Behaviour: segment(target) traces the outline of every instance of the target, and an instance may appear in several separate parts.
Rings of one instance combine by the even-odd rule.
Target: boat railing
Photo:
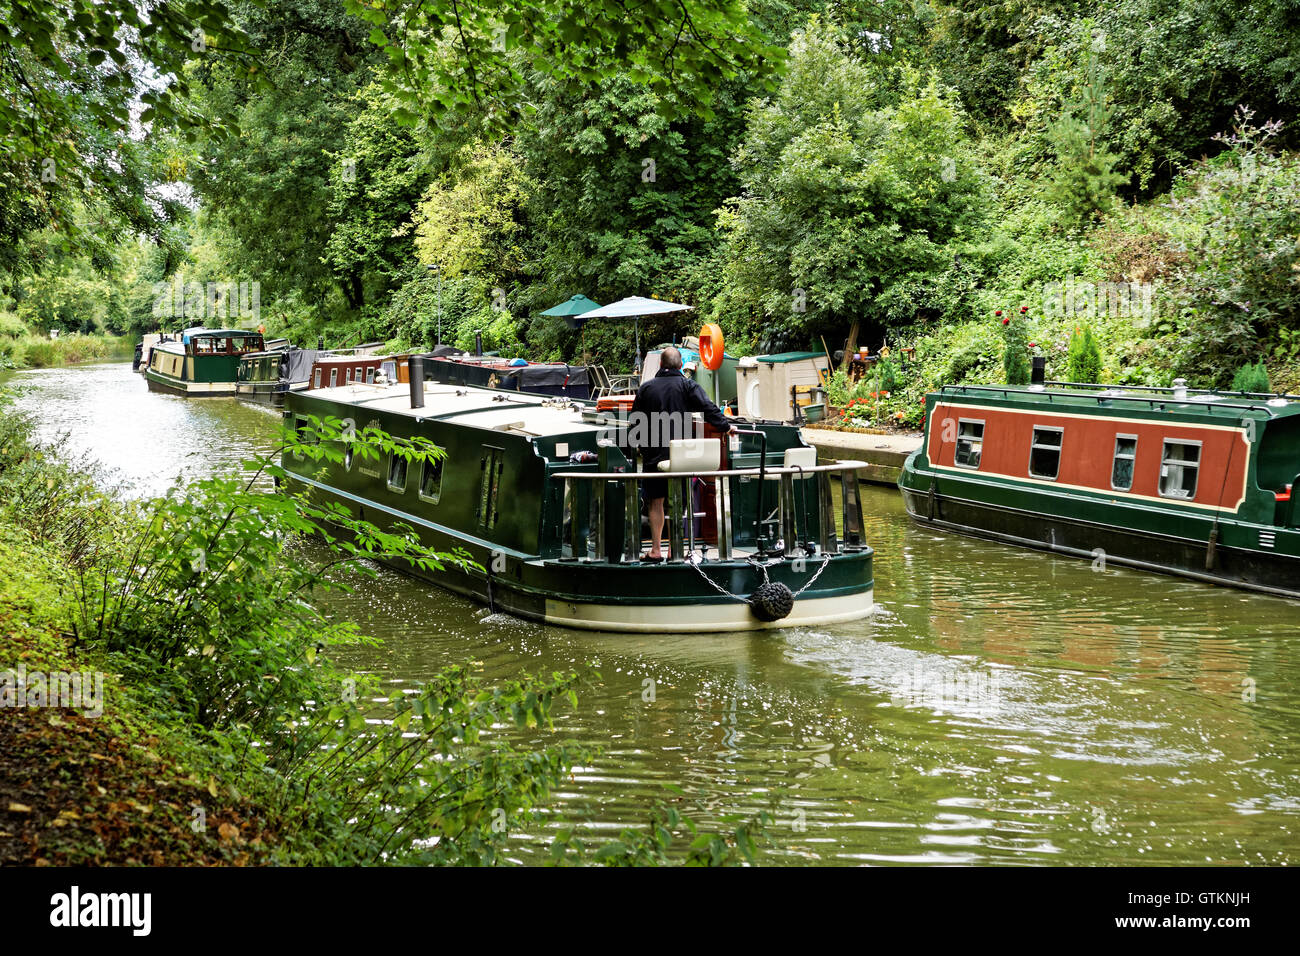
[[[1042,385],[1054,387],[1052,391],[1040,390],[1032,393],[1048,397],[1095,399],[1098,403],[1114,400],[1147,405],[1151,409],[1171,404],[1192,404],[1210,409],[1216,407],[1247,411],[1261,411],[1273,416],[1277,406],[1252,402],[1243,404],[1240,399],[1265,399],[1269,401],[1300,401],[1300,396],[1287,394],[1228,392],[1209,390],[1175,389],[1140,386],[1102,385],[1083,385],[1076,383],[1048,381]],[[1005,396],[1026,394],[1026,389],[1021,386],[1008,386],[965,384],[943,386],[937,394],[993,393]],[[1236,400],[1215,401],[1198,398],[1188,401],[1192,395]],[[1138,393],[1158,393],[1148,397]]]
[[[729,561],[741,556],[754,558],[827,556],[867,550],[858,473],[867,463],[855,460],[843,460],[832,463],[806,466],[791,465],[659,472],[627,471],[562,472],[563,498],[561,561],[631,563],[641,559],[640,481],[666,478],[668,486],[665,513],[669,562],[691,559],[698,549],[700,561]],[[712,544],[697,526],[709,513],[695,511],[695,482],[711,487],[713,504],[716,532]],[[733,482],[758,480],[752,516],[732,512],[736,496]],[[613,489],[622,491],[622,526],[611,519],[610,496]],[[753,549],[737,547],[737,528],[753,526]],[[841,522],[837,529],[832,478],[837,475],[841,486]],[[769,513],[764,489],[769,481],[777,484],[775,504]],[[812,506],[808,501],[808,486],[812,486]],[[588,513],[585,524],[581,519],[584,506]],[[769,526],[776,524],[775,535],[770,535]]]

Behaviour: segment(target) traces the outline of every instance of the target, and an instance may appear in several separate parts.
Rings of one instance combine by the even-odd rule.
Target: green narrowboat
[[[282,407],[286,392],[308,388],[318,351],[303,349],[285,343],[283,347],[246,353],[239,358],[236,376],[236,395],[245,401]]]
[[[628,419],[583,401],[429,382],[417,357],[407,385],[357,383],[288,393],[285,406],[286,425],[301,430],[312,416],[334,416],[362,428],[374,424],[396,437],[425,437],[445,450],[445,458],[416,465],[397,455],[373,465],[346,453],[342,463],[325,464],[283,454],[289,492],[307,492],[385,528],[401,523],[416,529],[424,544],[441,551],[464,549],[478,567],[431,572],[403,569],[504,612],[561,626],[615,632],[719,632],[849,621],[872,611],[872,551],[865,540],[855,461],[817,465],[816,454],[789,425],[739,423],[743,435],[675,439],[666,472],[640,473],[629,445]],[[666,560],[652,563],[643,558],[642,481],[667,478]]]
[[[1023,387],[950,386],[927,396],[924,444],[906,460],[899,482],[908,513],[922,525],[1100,561],[1294,598],[1300,597],[1300,514],[1291,497],[1300,477],[1300,397],[1194,391],[1179,380],[1170,390],[1051,382]]]
[[[235,329],[209,329],[194,326],[179,333],[176,339],[157,343],[152,346],[144,373],[150,390],[192,397],[232,396],[236,394],[240,359],[247,353],[264,351],[264,339],[260,332]]]

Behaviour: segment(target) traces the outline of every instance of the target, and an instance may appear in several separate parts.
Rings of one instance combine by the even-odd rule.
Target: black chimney
[[[1031,384],[1036,385],[1042,385],[1045,381],[1045,370],[1046,356],[1033,356],[1032,361]]]
[[[413,355],[408,358],[408,366],[411,408],[423,408],[425,404],[424,399],[424,362],[422,356]]]
[[[481,330],[475,330],[475,356],[482,356],[483,352]]]

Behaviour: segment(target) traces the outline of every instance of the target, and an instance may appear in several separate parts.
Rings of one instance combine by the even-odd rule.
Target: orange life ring
[[[701,358],[705,367],[710,370],[715,371],[719,369],[723,363],[724,353],[724,337],[718,324],[706,323],[699,334],[699,349]]]

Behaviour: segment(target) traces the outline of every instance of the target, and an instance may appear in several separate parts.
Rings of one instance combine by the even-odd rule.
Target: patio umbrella
[[[638,371],[641,366],[641,354],[639,342],[639,317],[691,310],[691,306],[638,296],[632,296],[582,314],[585,320],[600,318],[633,318],[635,323],[634,331],[636,352],[636,362],[635,367]]]
[[[571,329],[580,329],[586,320],[585,314],[595,309],[599,308],[599,304],[581,294],[576,294],[564,302],[540,313],[545,316],[562,317]]]

